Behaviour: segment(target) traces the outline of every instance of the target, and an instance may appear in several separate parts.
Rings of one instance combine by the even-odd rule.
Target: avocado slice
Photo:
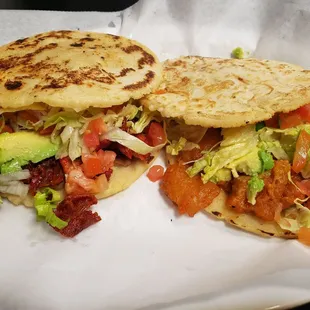
[[[59,146],[51,142],[50,137],[42,136],[34,132],[20,131],[21,132],[10,133],[6,133],[0,134],[0,157],[1,173],[5,173],[17,171],[21,169],[21,166],[25,165],[29,162],[37,163],[45,159],[55,156],[58,150]]]

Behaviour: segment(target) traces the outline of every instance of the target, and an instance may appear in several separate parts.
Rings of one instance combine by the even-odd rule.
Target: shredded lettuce
[[[296,204],[290,208],[287,209],[282,212],[280,218],[277,222],[282,229],[290,231],[294,233],[297,233],[300,229],[302,227],[310,228],[310,210],[302,205],[301,203],[307,202],[306,201],[310,198],[308,197],[307,199],[301,200],[297,198],[294,202]]]
[[[117,142],[122,145],[127,147],[137,153],[144,155],[154,152],[163,148],[166,143],[166,140],[164,143],[154,147],[150,146],[134,136],[118,128],[114,128],[110,130],[103,136],[103,139],[105,139],[109,140],[113,142]]]
[[[81,123],[80,120],[81,116],[79,113],[71,111],[62,111],[56,113],[51,116],[49,116],[45,119],[44,128],[47,128],[51,126],[55,125],[59,123],[62,123],[66,125],[70,123],[72,127],[80,127]]]
[[[35,208],[37,212],[37,220],[40,221],[45,221],[53,227],[60,229],[62,229],[68,225],[69,224],[65,221],[64,221],[57,217],[53,210],[57,207],[57,203],[60,202],[61,198],[59,192],[56,191],[50,188],[45,188],[44,190],[38,191],[34,198],[34,202]]]
[[[155,115],[156,114],[151,112],[145,111],[143,111],[140,116],[137,122],[128,122],[128,125],[131,127],[130,130],[131,133],[136,134],[143,132],[144,129],[149,125],[152,120],[156,119]]]
[[[197,144],[192,142],[188,142],[185,138],[181,137],[178,141],[173,140],[168,146],[167,144],[166,151],[167,153],[175,156],[179,154],[180,151],[193,150],[191,149],[198,148],[199,150],[200,146]]]
[[[251,178],[248,182],[247,192],[247,196],[248,202],[255,206],[256,203],[256,198],[257,194],[263,190],[264,186],[264,181],[261,179],[256,175],[255,175],[251,177]]]
[[[219,149],[215,153],[211,161],[211,165],[206,166],[204,169],[204,174],[202,175],[202,179],[204,183],[208,182],[218,170],[227,167],[234,169],[231,164],[235,161],[252,152],[252,150],[256,148],[258,137],[254,126],[251,125],[240,128],[224,129],[222,131],[224,138]]]
[[[303,129],[310,133],[310,124],[304,124],[299,126],[291,128],[285,129],[277,129],[273,128],[265,127],[258,131],[259,135],[260,142],[259,143],[259,147],[271,153],[278,159],[284,159],[292,161],[296,146],[296,142],[299,134],[302,129]]]
[[[206,166],[208,166],[208,157],[206,154],[203,158],[196,161],[195,161],[194,165],[188,168],[187,171],[188,175],[191,177],[195,176],[196,175],[205,169]]]
[[[167,145],[166,150],[168,154],[174,155],[178,155],[180,151],[182,151],[184,148],[186,144],[187,140],[185,138],[181,137],[178,141],[174,140],[172,142],[170,145]]]

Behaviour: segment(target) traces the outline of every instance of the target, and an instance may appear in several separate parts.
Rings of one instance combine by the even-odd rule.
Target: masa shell
[[[222,190],[217,198],[215,198],[211,204],[207,207],[205,209],[206,212],[220,219],[225,221],[229,224],[246,231],[265,237],[278,237],[288,239],[298,238],[296,234],[292,232],[283,230],[276,222],[271,222],[265,221],[251,214],[240,214],[236,212],[226,205],[226,195]]]
[[[168,60],[163,63],[163,80],[158,90],[142,99],[141,103],[153,111],[157,110],[165,117],[183,119],[186,124],[207,127],[238,127],[271,118],[276,112],[288,112],[296,109],[310,102],[310,72],[296,65],[270,60],[246,59],[231,59],[209,58],[194,56],[188,56],[172,60]]]
[[[73,31],[53,31],[18,40],[0,47],[0,108],[21,109],[34,103],[44,103],[50,106],[66,108],[72,108],[78,111],[86,109],[91,106],[96,107],[108,107],[122,104],[131,98],[138,99],[156,89],[161,80],[161,65],[155,54],[140,43],[123,37],[100,33]]]

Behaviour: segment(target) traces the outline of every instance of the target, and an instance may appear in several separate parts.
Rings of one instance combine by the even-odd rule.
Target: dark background
[[[73,11],[119,11],[124,9],[132,5],[139,0],[86,0],[82,1],[55,0],[50,1],[46,0],[0,0],[0,9],[33,9],[50,10]]]
[[[120,11],[134,4],[140,0],[90,0],[85,0],[82,2],[77,1],[59,0],[47,1],[49,0],[39,0],[41,1],[33,0],[0,0],[0,9],[17,9],[40,10],[49,10],[72,11]],[[310,309],[310,303],[309,303],[301,307],[294,308],[294,310],[305,310]],[[233,304],[232,307],[233,310]]]

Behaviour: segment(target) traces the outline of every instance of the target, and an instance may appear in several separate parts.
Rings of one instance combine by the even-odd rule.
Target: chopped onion
[[[13,181],[9,182],[5,185],[0,185],[0,191],[1,193],[10,194],[22,197],[25,197],[27,194],[29,189],[29,185],[27,185],[19,181]]]
[[[16,181],[28,179],[30,177],[30,173],[29,170],[25,169],[17,172],[4,174],[0,175],[0,184],[5,184],[12,181]]]

